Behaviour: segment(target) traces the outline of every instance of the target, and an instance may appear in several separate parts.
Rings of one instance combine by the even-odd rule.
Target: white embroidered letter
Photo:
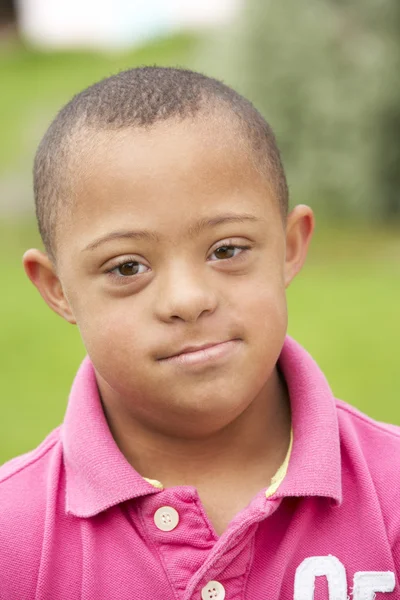
[[[324,576],[327,578],[329,594],[329,600],[347,600],[347,586],[346,575],[344,567],[335,556],[324,556],[310,557],[304,560],[299,566],[296,571],[294,587],[294,600],[313,600],[315,588],[315,578],[318,576]]]
[[[365,572],[359,572],[355,573],[354,577],[353,596],[354,600],[374,600],[376,592],[390,592],[394,590],[395,584],[395,580],[394,573],[390,571],[382,572],[367,571]]]

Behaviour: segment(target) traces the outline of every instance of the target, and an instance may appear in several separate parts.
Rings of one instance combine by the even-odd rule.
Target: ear
[[[302,268],[306,258],[309,244],[311,240],[314,228],[314,217],[312,209],[304,205],[298,205],[290,212],[287,218],[286,233],[286,248],[285,271],[285,287],[288,287],[292,280]]]
[[[77,324],[64,292],[60,281],[57,275],[54,264],[46,254],[36,249],[29,249],[23,256],[23,266],[28,277],[35,286],[45,301],[51,309],[71,324]]]

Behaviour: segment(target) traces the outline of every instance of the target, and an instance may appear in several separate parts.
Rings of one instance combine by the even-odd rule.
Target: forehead
[[[79,153],[75,154],[77,162],[75,173],[76,182],[80,184],[79,191],[83,190],[83,184],[95,185],[99,175],[116,179],[123,179],[137,182],[151,174],[153,179],[156,175],[163,176],[166,182],[189,183],[197,174],[203,178],[206,172],[212,174],[222,181],[224,174],[229,171],[230,177],[240,163],[242,180],[250,176],[253,180],[256,161],[248,137],[240,130],[238,122],[226,115],[210,116],[201,114],[195,119],[187,119],[180,121],[170,119],[149,128],[130,128],[120,131],[93,131],[83,135]]]
[[[82,152],[75,153],[75,164],[70,165],[73,179],[73,199],[67,220],[77,235],[84,231],[85,236],[96,235],[101,229],[121,226],[123,220],[138,221],[144,226],[162,227],[179,218],[184,228],[185,217],[196,216],[210,216],[210,211],[227,210],[275,210],[277,202],[272,201],[272,188],[264,175],[256,168],[250,144],[234,122],[225,118],[208,118],[204,117],[176,122],[167,121],[147,129],[129,129],[119,132],[97,132],[89,134],[90,143],[82,143]]]

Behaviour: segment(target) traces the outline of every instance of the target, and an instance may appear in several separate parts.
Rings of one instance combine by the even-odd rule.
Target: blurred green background
[[[0,463],[33,448],[63,419],[72,379],[84,354],[77,330],[52,314],[23,273],[21,257],[26,248],[41,245],[34,222],[31,183],[31,167],[36,146],[55,113],[75,93],[99,79],[125,68],[144,64],[177,65],[197,69],[225,80],[251,99],[274,127],[287,169],[292,204],[308,203],[316,210],[317,229],[305,269],[289,289],[289,332],[310,351],[325,372],[335,394],[377,419],[400,424],[398,373],[400,326],[400,204],[399,193],[400,121],[399,62],[400,52],[400,10],[397,2],[380,1],[380,10],[371,2],[288,2],[281,5],[246,0],[234,20],[222,27],[191,31],[179,31],[150,40],[135,49],[102,52],[88,51],[43,51],[28,45],[8,22],[0,28],[0,262],[2,277],[0,300],[1,397],[0,430]]]

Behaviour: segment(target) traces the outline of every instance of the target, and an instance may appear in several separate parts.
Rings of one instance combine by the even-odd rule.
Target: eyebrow
[[[144,240],[156,242],[160,242],[161,236],[155,232],[146,230],[123,230],[115,231],[100,237],[89,244],[84,249],[84,251],[93,250],[105,243],[117,239],[123,239]],[[212,218],[204,218],[199,221],[190,227],[187,234],[188,237],[198,236],[201,232],[208,228],[227,223],[242,222],[250,221],[255,222],[260,220],[253,215],[247,213],[237,214],[236,213],[219,215]]]

